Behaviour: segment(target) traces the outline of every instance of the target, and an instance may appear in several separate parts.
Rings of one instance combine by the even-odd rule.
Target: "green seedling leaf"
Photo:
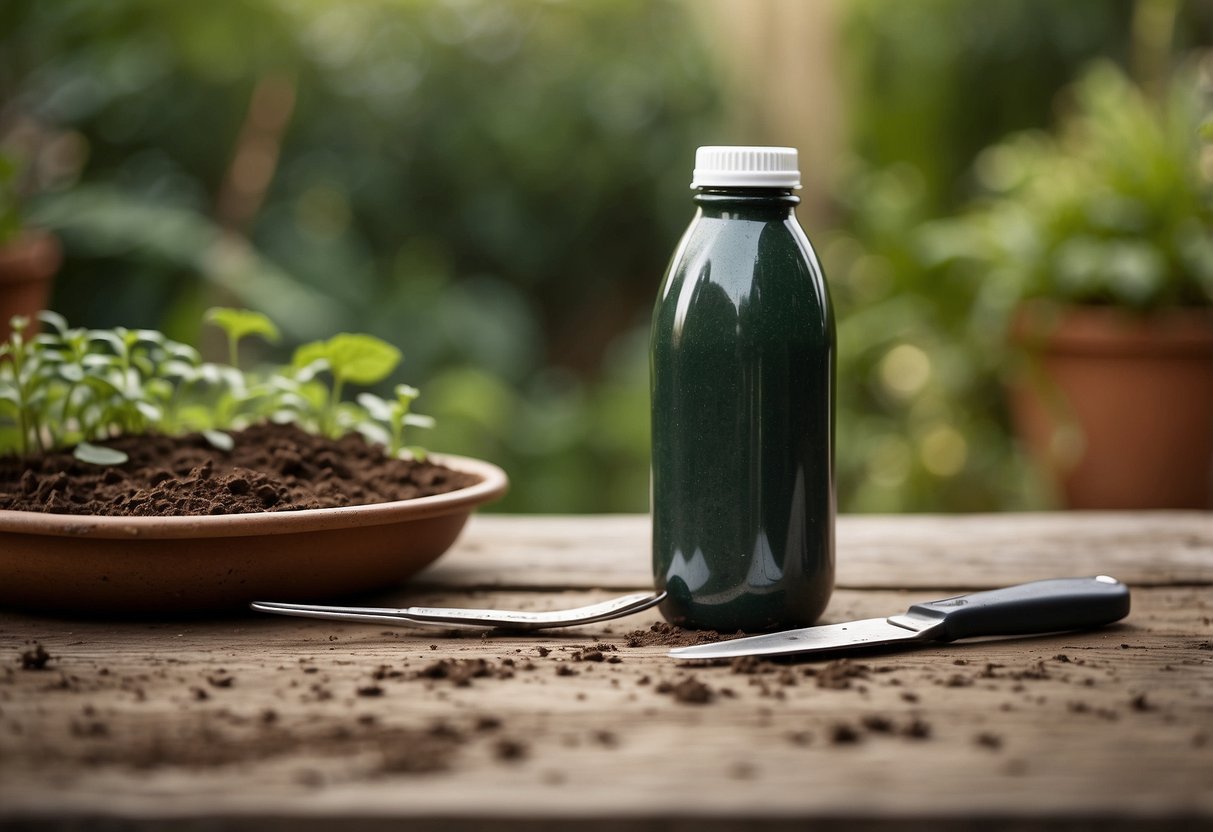
[[[428,429],[433,429],[436,425],[436,421],[433,417],[425,415],[409,413],[405,415],[403,420],[403,424]]]
[[[66,381],[75,384],[81,382],[84,378],[84,370],[79,364],[71,363],[64,363],[58,370],[59,376]]]
[[[154,330],[140,329],[129,332],[127,337],[128,343],[132,346],[139,343],[149,344],[159,346],[163,346],[168,343],[168,339],[161,332]]]
[[[125,342],[115,331],[101,330],[89,330],[87,334],[88,340],[95,343],[103,343],[111,347],[117,355],[125,352],[126,346]]]
[[[164,378],[174,378],[189,382],[196,381],[200,376],[200,372],[196,365],[188,362],[177,359],[171,359],[163,364],[161,368],[161,373]]]
[[[70,329],[66,318],[58,313],[48,310],[42,310],[35,315],[39,321],[55,329],[60,337],[65,337]]]
[[[63,346],[63,338],[59,335],[51,333],[41,333],[31,339],[31,343],[43,348],[50,350],[57,350]]]
[[[363,385],[371,385],[383,380],[396,368],[402,357],[400,350],[384,341],[373,336],[347,333],[340,333],[327,341],[327,358],[333,375],[345,381]]]
[[[341,333],[326,341],[305,344],[297,349],[292,360],[292,366],[297,370],[302,370],[320,362],[341,381],[365,385],[375,384],[389,375],[398,364],[402,356],[397,348],[373,336],[347,333]]]
[[[238,366],[238,345],[242,339],[251,335],[259,335],[271,342],[277,342],[280,337],[279,331],[274,323],[265,315],[249,310],[220,307],[212,307],[205,312],[204,321],[222,329],[227,336],[229,348],[229,361],[233,367]]]
[[[386,447],[390,441],[390,435],[383,427],[373,422],[361,422],[356,425],[356,429],[368,442]]]
[[[251,335],[260,335],[269,341],[276,342],[281,337],[278,328],[266,315],[250,310],[219,307],[212,307],[205,312],[204,321],[215,325],[224,330],[230,338],[240,340]]]
[[[82,366],[88,370],[106,369],[118,366],[118,361],[115,356],[108,354],[102,354],[93,353],[85,355],[81,361]]]
[[[201,432],[202,437],[213,447],[224,452],[231,452],[234,448],[234,440],[229,434],[218,430],[209,429]]]
[[[319,341],[301,345],[295,351],[292,358],[291,366],[296,370],[303,370],[319,363],[323,364],[326,369],[328,367],[327,354],[327,342]]]
[[[374,419],[380,421],[391,421],[393,414],[393,409],[391,404],[380,397],[370,393],[361,393],[356,397],[357,402],[364,407],[370,416]]]
[[[188,345],[176,342],[171,342],[165,346],[171,360],[183,361],[195,366],[201,363],[201,355],[196,349]]]
[[[102,466],[111,466],[125,464],[129,458],[124,452],[114,449],[85,442],[80,442],[73,451],[73,457],[82,462]]]

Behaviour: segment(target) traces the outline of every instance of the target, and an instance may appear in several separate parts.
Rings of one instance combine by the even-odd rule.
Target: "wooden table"
[[[917,600],[1044,577],[1109,573],[1133,587],[1133,611],[1126,622],[1100,631],[866,654],[848,661],[682,668],[665,657],[652,611],[607,624],[530,636],[399,629],[255,616],[206,621],[113,623],[0,614],[0,829],[161,827],[169,819],[193,829],[558,829],[659,828],[688,829],[1096,828],[1213,829],[1213,514],[1153,513],[841,518],[838,584],[826,621],[891,614]],[[547,607],[573,605],[648,586],[648,523],[645,517],[483,517],[475,519],[458,546],[418,580],[382,599],[394,603]],[[45,670],[24,670],[17,659],[37,639],[54,657]]]

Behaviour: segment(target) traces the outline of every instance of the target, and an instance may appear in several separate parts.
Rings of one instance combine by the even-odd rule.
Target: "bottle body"
[[[694,198],[699,208],[668,269],[654,313],[651,346],[653,568],[656,586],[669,594],[661,612],[679,626],[731,632],[812,625],[824,609],[833,587],[835,490],[833,471],[835,335],[831,303],[818,259],[793,213],[797,200],[788,189],[705,188]]]

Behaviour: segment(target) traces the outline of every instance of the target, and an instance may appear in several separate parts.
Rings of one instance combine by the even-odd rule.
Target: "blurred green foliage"
[[[854,511],[920,511],[1042,508],[1051,505],[1051,494],[1013,441],[1001,384],[1009,365],[1004,335],[1027,280],[1006,271],[1037,270],[1044,255],[1015,232],[1031,221],[1050,245],[1063,246],[1084,228],[1083,210],[1112,210],[1115,190],[1136,188],[1124,176],[1145,178],[1177,201],[1168,214],[1175,227],[1195,221],[1205,245],[1210,235],[1206,209],[1196,210],[1192,196],[1208,184],[1178,185],[1176,178],[1192,164],[1192,134],[1181,139],[1178,123],[1164,139],[1149,103],[1106,64],[1073,93],[1068,86],[1092,61],[1143,62],[1165,74],[1182,51],[1208,42],[1210,8],[1205,4],[1144,0],[1135,4],[1085,0],[1057,4],[1048,0],[923,0],[910,5],[854,0],[844,25],[854,160],[835,188],[842,216],[839,230],[818,236],[839,317],[839,505]],[[991,173],[1027,143],[1053,148],[1054,168],[1038,187],[1061,193],[1073,179],[1069,220],[1046,212],[1009,227],[970,206],[992,186]],[[1069,130],[1055,141],[1042,132],[1076,106],[1084,110],[1082,137]],[[988,253],[992,229],[1006,242],[997,262],[972,256],[975,249]],[[1164,34],[1142,45],[1143,21]],[[1007,132],[1038,131],[1002,144]]]
[[[56,289],[54,308],[89,325],[161,326],[171,337],[196,342],[201,311],[213,303],[239,303],[273,315],[286,335],[277,359],[299,342],[354,328],[399,344],[407,358],[396,378],[422,387],[421,407],[439,419],[428,446],[490,458],[509,470],[515,485],[501,508],[532,511],[643,510],[647,504],[647,384],[643,350],[633,333],[646,323],[661,270],[689,214],[686,184],[694,147],[711,134],[720,107],[713,65],[682,4],[641,0],[309,3],[250,0],[173,4],[151,0],[45,3],[28,0],[0,8],[0,78],[8,119],[28,119],[34,151],[55,135],[82,136],[78,178],[33,199],[34,218],[63,235],[69,257]]]
[[[1018,295],[1073,303],[1108,304],[1138,310],[1213,304],[1213,183],[1202,157],[1209,142],[1202,138],[1202,123],[1210,116],[1209,89],[1202,89],[1191,68],[1177,75],[1161,101],[1152,101],[1119,70],[1110,64],[1096,64],[1072,89],[1072,106],[1055,135],[1032,132],[1014,135],[981,153],[975,168],[987,194],[980,208],[957,220],[939,223],[926,237],[935,257],[965,259],[990,280],[1009,281]]]
[[[761,138],[725,132],[714,48],[682,2],[631,0],[370,0],[353,4],[248,0],[189,3],[8,0],[0,9],[0,133],[22,169],[25,214],[60,231],[69,255],[55,294],[54,308],[91,326],[156,327],[195,344],[202,310],[215,303],[246,306],[272,315],[285,337],[253,358],[282,361],[298,343],[349,330],[370,332],[402,348],[406,360],[381,393],[402,381],[422,388],[418,408],[439,420],[427,446],[491,459],[507,469],[514,485],[503,510],[548,512],[645,510],[648,491],[647,321],[662,269],[692,211],[686,186],[696,145]],[[963,510],[1039,507],[1047,501],[1010,437],[1002,402],[1003,328],[1019,285],[950,252],[940,231],[977,196],[1004,195],[998,175],[1016,153],[1084,153],[1040,134],[1003,142],[1008,133],[1052,127],[1062,91],[1096,58],[1124,66],[1141,60],[1141,20],[1165,35],[1161,62],[1207,42],[1213,13],[1207,4],[1160,0],[915,0],[843,0],[839,35],[851,152],[835,180],[836,227],[808,230],[823,258],[839,317],[838,502],[848,511]]]

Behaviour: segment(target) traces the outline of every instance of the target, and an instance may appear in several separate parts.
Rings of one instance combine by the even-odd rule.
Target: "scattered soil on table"
[[[443,659],[435,661],[416,673],[416,678],[448,681],[459,687],[470,687],[474,679],[483,678],[495,678],[502,679],[514,677],[514,661],[504,659],[500,664],[481,658],[469,659]]]
[[[450,492],[474,484],[479,478],[432,463],[388,458],[381,449],[354,433],[336,440],[307,433],[292,425],[263,424],[231,434],[236,445],[230,453],[217,450],[197,434],[175,437],[153,435],[115,439],[104,444],[127,453],[130,461],[118,466],[99,466],[82,463],[66,453],[0,458],[0,509],[66,514],[125,516],[197,516],[326,508],[389,502]]]
[[[799,710],[783,735],[791,745],[848,754],[851,748],[898,743],[960,743],[995,755],[1015,747],[1010,735],[987,730],[960,731],[939,711],[943,733],[938,737],[920,709],[895,703],[919,703],[919,693],[898,689],[904,681],[926,691],[959,673],[975,681],[948,696],[967,696],[983,690],[1023,694],[1018,700],[990,704],[1003,710],[1037,707],[1108,718],[1155,719],[1171,711],[1161,694],[1111,689],[1101,695],[1115,709],[1027,690],[1033,687],[1056,692],[1061,685],[1085,689],[1093,673],[1115,677],[1117,668],[1093,662],[1076,653],[1003,665],[965,659],[916,667],[836,659],[828,662],[792,663],[749,657],[687,671],[636,676],[634,655],[617,667],[609,663],[624,648],[602,640],[518,646],[512,656],[437,659],[424,653],[424,643],[392,665],[360,662],[352,655],[324,662],[322,653],[276,669],[293,673],[267,677],[229,664],[200,666],[187,675],[175,658],[154,659],[133,672],[71,660],[71,646],[49,645],[56,655],[50,674],[22,673],[21,668],[53,660],[46,648],[30,639],[0,669],[0,757],[10,766],[95,766],[212,768],[278,758],[308,765],[290,772],[298,783],[310,787],[362,778],[424,775],[457,770],[465,750],[509,766],[542,760],[547,745],[533,738],[526,723],[494,710],[458,710],[474,702],[460,688],[483,685],[491,697],[494,680],[518,677],[514,683],[557,685],[549,694],[583,699],[599,695],[582,683],[568,693],[570,680],[550,680],[550,673],[526,675],[524,671],[551,668],[558,675],[601,677],[633,702],[646,687],[674,706],[729,708],[729,700],[740,700],[763,724],[788,711],[762,705],[755,694],[824,706],[811,714]],[[566,746],[614,749],[627,746],[623,723],[596,723],[588,714],[579,734],[561,737]],[[404,688],[409,696],[447,704],[447,718],[431,721],[401,720]],[[46,697],[76,697],[54,725],[30,706],[23,717],[10,704]],[[1198,726],[1181,740],[1197,748],[1209,744],[1209,735]],[[146,718],[113,702],[155,703]],[[669,638],[671,627],[659,625],[641,632]],[[617,683],[631,679],[640,689],[630,692]],[[879,699],[868,694],[886,686]]]
[[[717,642],[729,636],[711,630],[687,630],[665,622],[656,622],[647,630],[633,630],[626,635],[627,646],[632,648],[654,646],[678,647]],[[740,636],[745,634],[739,631],[736,635]]]
[[[911,740],[923,740],[931,738],[932,732],[930,724],[918,717],[913,717],[900,726],[890,717],[880,714],[869,714],[862,717],[857,725],[846,722],[839,722],[832,725],[829,734],[830,743],[837,745],[856,744],[863,741],[867,735],[893,736],[898,735]],[[789,738],[795,743],[798,739],[794,736]],[[978,744],[989,745],[980,740]]]

